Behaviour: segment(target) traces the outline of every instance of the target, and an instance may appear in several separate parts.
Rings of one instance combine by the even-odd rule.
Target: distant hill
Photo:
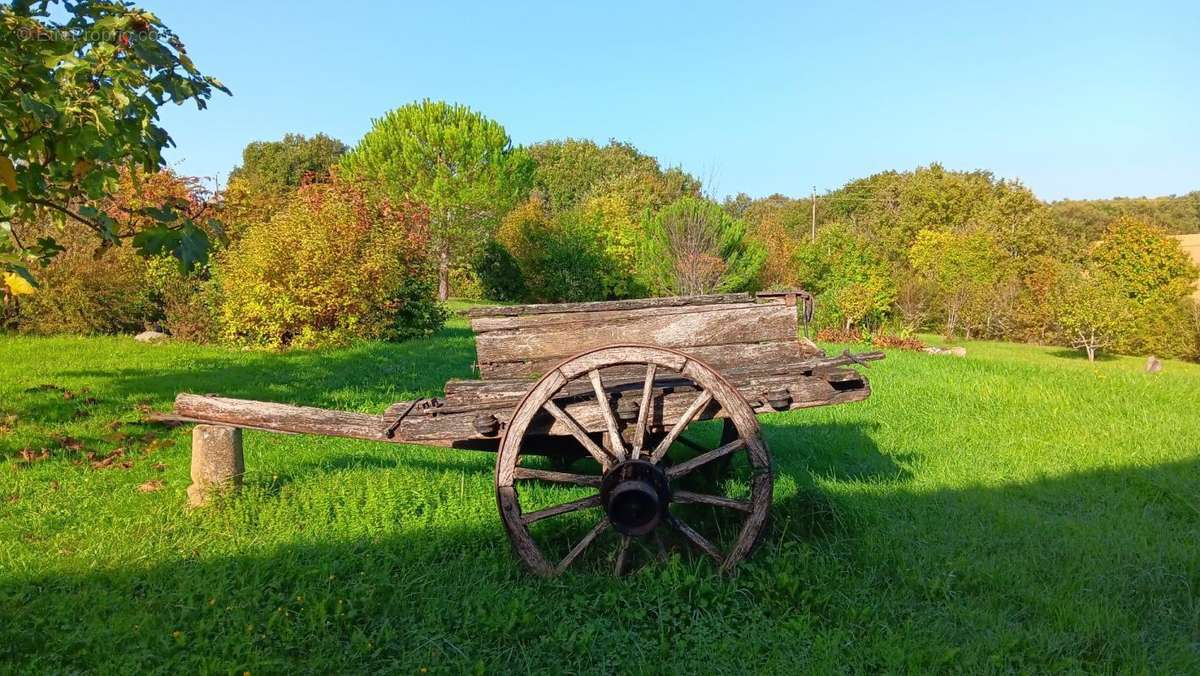
[[[1178,235],[1177,237],[1180,241],[1183,248],[1189,253],[1197,267],[1200,267],[1200,234]],[[1200,301],[1200,285],[1199,283],[1193,296],[1198,301]]]
[[[1074,233],[1080,241],[1089,242],[1098,239],[1106,225],[1118,216],[1129,215],[1162,227],[1172,234],[1183,234],[1200,233],[1200,191],[1194,191],[1181,196],[1145,197],[1130,198],[1126,197],[1097,200],[1065,200],[1048,203],[1051,212],[1067,231]]]

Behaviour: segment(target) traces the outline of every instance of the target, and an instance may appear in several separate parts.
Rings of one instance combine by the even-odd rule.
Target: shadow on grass
[[[16,400],[5,402],[0,412],[53,428],[95,416],[100,426],[116,419],[130,420],[141,405],[163,410],[181,392],[380,412],[391,402],[405,398],[440,395],[447,379],[474,377],[475,352],[472,332],[465,328],[449,327],[432,336],[399,343],[366,343],[337,350],[274,352],[245,352],[197,350],[188,346],[189,352],[167,352],[177,346],[162,346],[164,351],[128,365],[64,370],[51,377],[67,382],[87,382],[87,387],[74,391],[53,382],[30,384]],[[102,446],[105,432],[95,429],[77,433],[88,448]],[[17,443],[0,436],[0,455],[16,454]],[[54,447],[53,439],[45,439],[39,445]]]
[[[1048,352],[1051,356],[1078,361],[1087,361],[1087,355],[1085,351],[1078,349],[1055,349]],[[1099,352],[1095,354],[1095,362],[1107,362],[1117,360],[1118,356],[1103,352]]]
[[[697,657],[669,640],[654,649],[658,659],[725,660],[742,659],[753,634],[722,623],[752,613],[759,627],[792,640],[771,642],[803,660],[816,637],[856,636],[854,641],[839,640],[842,666],[931,668],[951,649],[957,666],[971,670],[1165,670],[1200,666],[1194,635],[1200,616],[1199,512],[1193,495],[1179,493],[1200,471],[1200,460],[1145,468],[1109,469],[997,487],[914,492],[901,487],[837,496],[827,507],[850,513],[869,537],[811,530],[774,531],[743,576],[720,579],[705,562],[698,577],[688,557],[625,581],[585,574],[549,582],[526,575],[510,555],[498,521],[487,526],[401,528],[334,541],[287,543],[257,552],[248,534],[245,555],[205,557],[195,552],[150,568],[127,566],[69,574],[21,573],[0,581],[0,662],[20,671],[148,671],[167,665],[189,671],[279,671],[302,662],[311,671],[428,665],[456,672],[487,665],[489,671],[582,669],[611,654],[573,639],[584,628],[605,637],[605,645],[656,641],[668,621],[671,636],[720,635],[727,652]],[[637,670],[635,650],[623,661],[602,663],[605,671]],[[776,511],[791,515],[814,505],[779,504]],[[913,621],[932,630],[891,631]],[[190,518],[220,519],[220,512],[199,512]]]
[[[471,330],[461,328],[445,328],[432,337],[397,343],[367,343],[339,350],[243,353],[238,359],[216,357],[196,359],[183,367],[123,368],[108,371],[90,370],[63,374],[101,380],[100,389],[125,397],[153,399],[173,398],[176,393],[186,392],[316,405],[330,401],[332,391],[354,389],[360,399],[378,400],[394,392],[410,392],[430,396],[441,393],[444,384],[448,379],[473,377],[474,347]]]

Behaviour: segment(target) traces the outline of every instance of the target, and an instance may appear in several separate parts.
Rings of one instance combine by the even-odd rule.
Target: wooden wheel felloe
[[[729,571],[747,556],[760,534],[770,506],[773,483],[770,459],[753,410],[737,390],[708,365],[675,350],[634,344],[601,347],[567,359],[544,375],[515,408],[500,445],[495,473],[498,508],[509,538],[518,555],[535,574],[556,576],[608,540],[616,575],[628,570],[635,542],[650,541],[661,553],[664,528],[713,559],[721,571]],[[550,428],[567,431],[598,466],[594,472],[559,471],[522,465],[522,459],[535,454]],[[745,457],[748,475],[743,496],[735,497],[688,490],[681,486],[695,470],[735,456]],[[720,442],[692,457],[673,464],[668,452],[694,422],[721,416],[727,420]],[[680,512],[703,505],[739,521],[738,527],[705,535],[703,525],[689,523]],[[575,519],[579,532],[556,538],[560,550],[534,536],[530,526],[556,519]],[[577,487],[571,497],[537,509],[523,509],[521,495],[555,487]],[[588,432],[567,410],[586,405],[599,407],[603,433]],[[669,381],[671,392],[696,392],[686,407],[665,408],[659,380]],[[606,374],[626,378],[617,395],[604,387]],[[715,543],[725,531],[729,542]],[[591,520],[583,523],[579,516],[586,513]]]

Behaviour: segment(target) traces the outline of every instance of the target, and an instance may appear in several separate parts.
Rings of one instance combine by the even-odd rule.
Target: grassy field
[[[762,422],[778,466],[774,515],[761,548],[735,577],[718,577],[709,563],[687,552],[622,580],[580,573],[549,581],[528,577],[511,557],[494,508],[491,455],[310,437],[246,433],[247,488],[240,496],[202,510],[185,509],[189,431],[138,426],[139,408],[167,409],[176,391],[206,392],[376,412],[398,398],[435,395],[447,377],[470,377],[474,343],[463,322],[455,322],[433,338],[399,345],[372,344],[321,353],[264,354],[178,344],[142,345],[127,338],[0,338],[0,670],[10,672],[326,672],[377,669],[417,672],[724,672],[769,671],[1200,672],[1200,366],[1168,361],[1160,375],[1143,374],[1140,359],[1109,359],[1092,365],[1060,349],[970,342],[966,359],[895,352],[869,370],[875,394],[862,404],[766,416]]]

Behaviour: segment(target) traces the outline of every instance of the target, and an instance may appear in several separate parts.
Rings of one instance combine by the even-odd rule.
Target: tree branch
[[[99,234],[104,234],[105,229],[97,223],[88,218],[84,217],[68,208],[48,200],[32,199],[28,203],[45,207],[59,212],[69,217],[86,226]]]

